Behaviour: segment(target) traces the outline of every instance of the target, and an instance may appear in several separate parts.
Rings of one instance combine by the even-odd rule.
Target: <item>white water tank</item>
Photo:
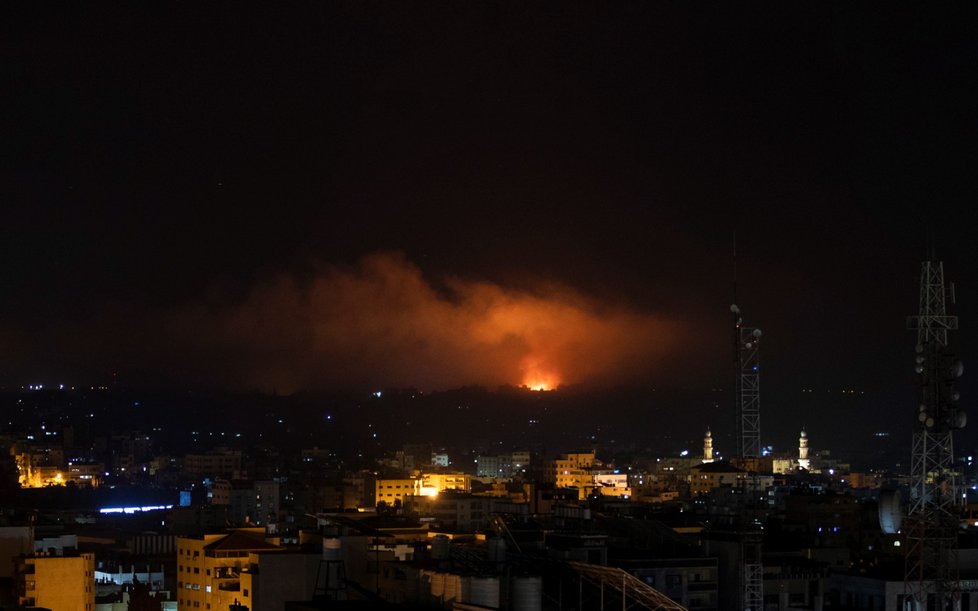
[[[882,531],[888,534],[895,534],[900,532],[902,526],[903,514],[901,499],[899,492],[895,490],[885,490],[880,492],[879,501],[879,520]]]
[[[472,576],[462,578],[462,591],[461,602],[465,603],[494,609],[498,609],[500,604],[500,582],[498,577],[482,577]]]
[[[538,576],[524,577],[514,577],[512,580],[512,590],[511,607],[513,611],[542,611],[542,578]]]
[[[444,579],[444,589],[442,597],[443,602],[450,602],[459,600],[462,588],[461,581],[461,576],[453,573],[446,573]]]
[[[428,575],[430,579],[430,592],[432,596],[440,600],[444,594],[445,586],[445,573],[432,573]]]
[[[436,602],[441,606],[456,602],[461,590],[461,577],[454,573],[422,571],[422,576],[428,579],[430,586],[430,591],[431,599]]]

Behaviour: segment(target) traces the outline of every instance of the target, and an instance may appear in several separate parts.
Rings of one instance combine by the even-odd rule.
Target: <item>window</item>
[[[243,596],[249,596],[249,592],[248,589],[243,589]]]
[[[194,567],[193,571],[195,575],[196,574],[199,574],[199,567]]]

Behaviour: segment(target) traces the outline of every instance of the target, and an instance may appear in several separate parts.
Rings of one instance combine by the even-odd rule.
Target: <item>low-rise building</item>
[[[491,511],[492,499],[488,497],[447,491],[436,496],[413,496],[408,498],[405,503],[406,507],[416,512],[421,516],[433,518],[439,526],[464,531],[474,531],[487,526]]]
[[[180,537],[177,541],[177,590],[178,610],[213,611],[228,609],[232,604],[240,604],[254,611],[259,611],[254,605],[254,587],[250,586],[252,578],[248,573],[253,570],[250,555],[257,553],[284,553],[286,548],[266,542],[259,533],[237,530],[227,534],[205,535],[201,537]]]
[[[748,473],[732,465],[726,461],[718,461],[710,463],[705,463],[691,467],[689,476],[690,494],[694,496],[707,493],[712,490],[725,486],[736,486],[748,477]]]
[[[20,558],[15,571],[18,602],[20,606],[45,608],[57,611],[94,611],[95,603],[95,554],[66,551],[63,555],[50,555],[44,552]]]
[[[190,477],[199,478],[209,477],[229,479],[237,479],[242,477],[242,455],[241,451],[220,448],[201,454],[188,454],[184,456],[183,467],[184,474]]]

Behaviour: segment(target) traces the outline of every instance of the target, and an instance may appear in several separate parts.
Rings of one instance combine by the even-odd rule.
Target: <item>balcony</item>
[[[239,570],[235,567],[216,567],[214,570],[214,578],[219,580],[230,579],[239,579],[240,575]]]

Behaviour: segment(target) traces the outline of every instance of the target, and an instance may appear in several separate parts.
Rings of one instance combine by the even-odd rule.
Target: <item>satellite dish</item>
[[[923,367],[921,365],[917,365],[915,368],[915,372],[920,375],[923,371]]]
[[[920,422],[925,422],[927,419],[927,413],[922,411],[921,413],[920,411],[918,418]]]
[[[963,363],[960,361],[955,361],[952,367],[952,372],[955,377],[960,377],[963,373]]]
[[[762,334],[762,331],[759,329],[754,329],[752,333],[753,337],[758,338],[760,338]]]
[[[951,397],[952,401],[958,401],[960,398],[960,393],[956,392],[958,391],[953,391]]]
[[[745,342],[745,348],[749,350],[750,349],[754,346],[753,345],[751,342],[747,342],[746,344]]]
[[[967,413],[963,410],[956,410],[952,417],[952,424],[955,428],[962,429],[966,427],[967,421]]]
[[[928,417],[925,421],[925,425],[929,428],[933,427],[934,423],[934,419],[932,417]]]
[[[918,354],[923,352],[924,348],[922,344],[918,344],[915,346],[915,350]]]
[[[896,534],[900,532],[903,516],[899,491],[895,490],[884,490],[880,492],[879,503],[879,521],[882,532],[888,534]]]
[[[740,312],[739,307],[736,305],[738,304],[733,304],[730,306],[730,310],[731,312],[736,314]]]

